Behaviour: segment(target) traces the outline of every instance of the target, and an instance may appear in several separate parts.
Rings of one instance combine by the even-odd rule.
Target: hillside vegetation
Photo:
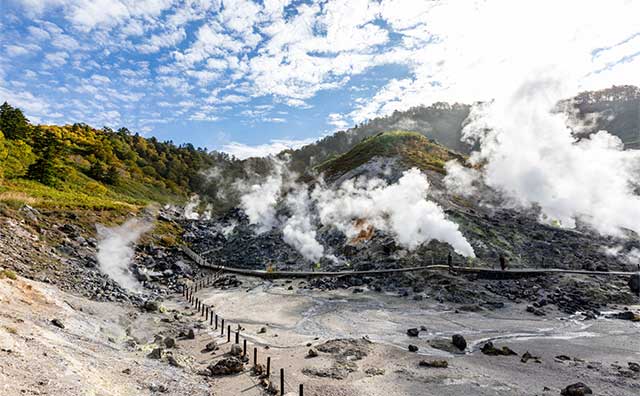
[[[220,153],[209,153],[203,149],[187,145],[177,146],[170,142],[160,142],[154,138],[145,138],[124,128],[114,131],[108,128],[98,129],[82,124],[60,126],[44,125],[32,125],[20,110],[5,103],[0,107],[0,201],[6,205],[20,205],[26,203],[33,206],[62,207],[80,207],[102,209],[143,206],[151,202],[167,202],[183,200],[190,193],[205,190],[208,178],[201,171],[223,161],[232,162],[228,155]]]
[[[448,161],[454,159],[464,160],[463,155],[452,151],[434,142],[418,132],[398,131],[390,131],[381,133],[364,139],[347,152],[318,165],[318,170],[330,177],[343,174],[368,162],[375,157],[397,157],[406,167],[416,167],[424,171],[429,170],[445,174],[444,164]]]

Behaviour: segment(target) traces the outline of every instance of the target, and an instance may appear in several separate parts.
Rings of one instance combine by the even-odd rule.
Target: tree
[[[33,138],[33,149],[39,158],[28,168],[28,177],[47,185],[53,185],[57,177],[57,172],[61,167],[61,158],[64,147],[61,140],[52,132],[41,127],[36,127]]]
[[[4,102],[0,107],[0,129],[5,135],[6,139],[24,139],[28,137],[29,127],[29,120],[24,115],[20,109],[13,107],[6,102]]]

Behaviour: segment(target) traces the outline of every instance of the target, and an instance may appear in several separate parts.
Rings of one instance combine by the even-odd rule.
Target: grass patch
[[[2,269],[4,270],[0,270],[0,279],[9,278],[7,279],[15,280],[17,279],[17,275],[14,271],[7,269]]]

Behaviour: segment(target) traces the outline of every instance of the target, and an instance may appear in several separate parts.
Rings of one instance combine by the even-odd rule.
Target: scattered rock
[[[147,300],[144,304],[144,309],[148,311],[149,312],[156,312],[160,310],[160,302],[156,300]]]
[[[211,341],[205,345],[205,351],[209,352],[216,351],[218,348],[217,342],[214,340],[212,341]]]
[[[147,387],[153,392],[157,392],[164,393],[168,391],[168,389],[165,385],[152,383]]]
[[[628,362],[628,366],[630,370],[636,372],[640,372],[640,364],[633,362]]]
[[[407,330],[407,335],[411,337],[418,337],[419,335],[419,329],[415,328],[411,328]]]
[[[172,366],[180,368],[184,366],[184,364],[178,360],[178,358],[172,355],[168,355],[167,358],[168,363]]]
[[[55,326],[62,329],[65,329],[65,326],[61,319],[55,318],[52,321],[51,319],[51,323]]]
[[[530,313],[532,313],[536,316],[544,316],[547,314],[542,310],[540,309],[530,305],[531,306],[527,306],[526,311]]]
[[[452,337],[452,344],[458,348],[459,350],[463,351],[467,348],[467,343],[465,339],[462,335],[458,334],[454,334]]]
[[[265,327],[261,327],[258,331],[257,333],[259,334],[263,334],[267,332],[267,328]]]
[[[162,358],[163,348],[156,348],[152,350],[152,352],[147,355],[148,358],[153,359],[160,359]]]
[[[526,363],[530,360],[532,360],[536,363],[541,363],[540,357],[534,356],[532,355],[527,351],[522,355],[521,360],[522,363]]]
[[[193,328],[191,328],[187,331],[186,336],[186,338],[189,339],[195,339],[195,332]]]
[[[379,368],[371,367],[364,370],[365,374],[370,377],[373,376],[378,376],[383,375],[385,374],[385,370],[381,368]]]
[[[308,350],[307,357],[309,358],[313,358],[318,356],[318,352],[314,349],[312,348]]]
[[[434,360],[426,361],[428,360],[423,360],[419,362],[419,367],[436,368],[447,368],[449,363],[445,360]]]
[[[568,386],[560,392],[562,396],[582,396],[590,394],[593,394],[592,390],[586,385],[583,383],[579,382]]]
[[[635,322],[640,321],[640,314],[637,314],[631,311],[623,311],[625,312],[621,312],[606,316],[609,318],[624,320],[628,320],[633,321]]]
[[[491,341],[489,341],[482,346],[481,351],[483,354],[493,356],[506,356],[517,355],[517,353],[505,346],[499,349],[495,347]]]
[[[131,374],[131,369],[129,368],[125,368],[122,372],[122,373],[127,375]]]
[[[174,338],[170,337],[166,337],[163,342],[166,347],[169,348],[173,348],[176,346],[176,342]]]
[[[238,373],[242,372],[244,369],[244,365],[242,361],[236,357],[228,357],[220,360],[214,364],[209,365],[208,368],[212,376],[227,375]]]
[[[408,346],[408,350],[411,352],[417,352],[419,350],[418,346],[410,344]]]
[[[442,338],[433,339],[428,341],[430,347],[448,352],[454,354],[462,354],[461,350],[453,344],[451,339]]]

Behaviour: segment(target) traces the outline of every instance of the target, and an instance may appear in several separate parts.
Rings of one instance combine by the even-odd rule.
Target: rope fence
[[[195,310],[213,329],[216,333],[220,327],[220,337],[224,337],[225,333],[225,319],[213,311],[213,306],[206,305],[198,298],[193,295],[199,291],[214,284],[223,272],[219,272],[213,276],[209,276],[195,282],[191,287],[183,286],[181,290],[181,295]],[[271,357],[266,355],[266,366],[262,366],[258,360],[258,349],[256,345],[253,348],[253,364],[252,369],[259,378],[266,381],[259,382],[269,390],[275,389],[271,378]],[[234,336],[234,345],[239,345],[242,338],[242,360],[250,362],[248,355],[248,339],[241,334],[241,325],[238,323]],[[294,390],[296,388],[286,381],[284,368],[280,368],[279,375],[272,376],[278,380],[280,385],[278,394],[284,396],[286,389]],[[226,334],[228,343],[231,343],[232,331],[232,327],[227,320]],[[304,384],[298,384],[298,395],[303,396],[304,392]]]

